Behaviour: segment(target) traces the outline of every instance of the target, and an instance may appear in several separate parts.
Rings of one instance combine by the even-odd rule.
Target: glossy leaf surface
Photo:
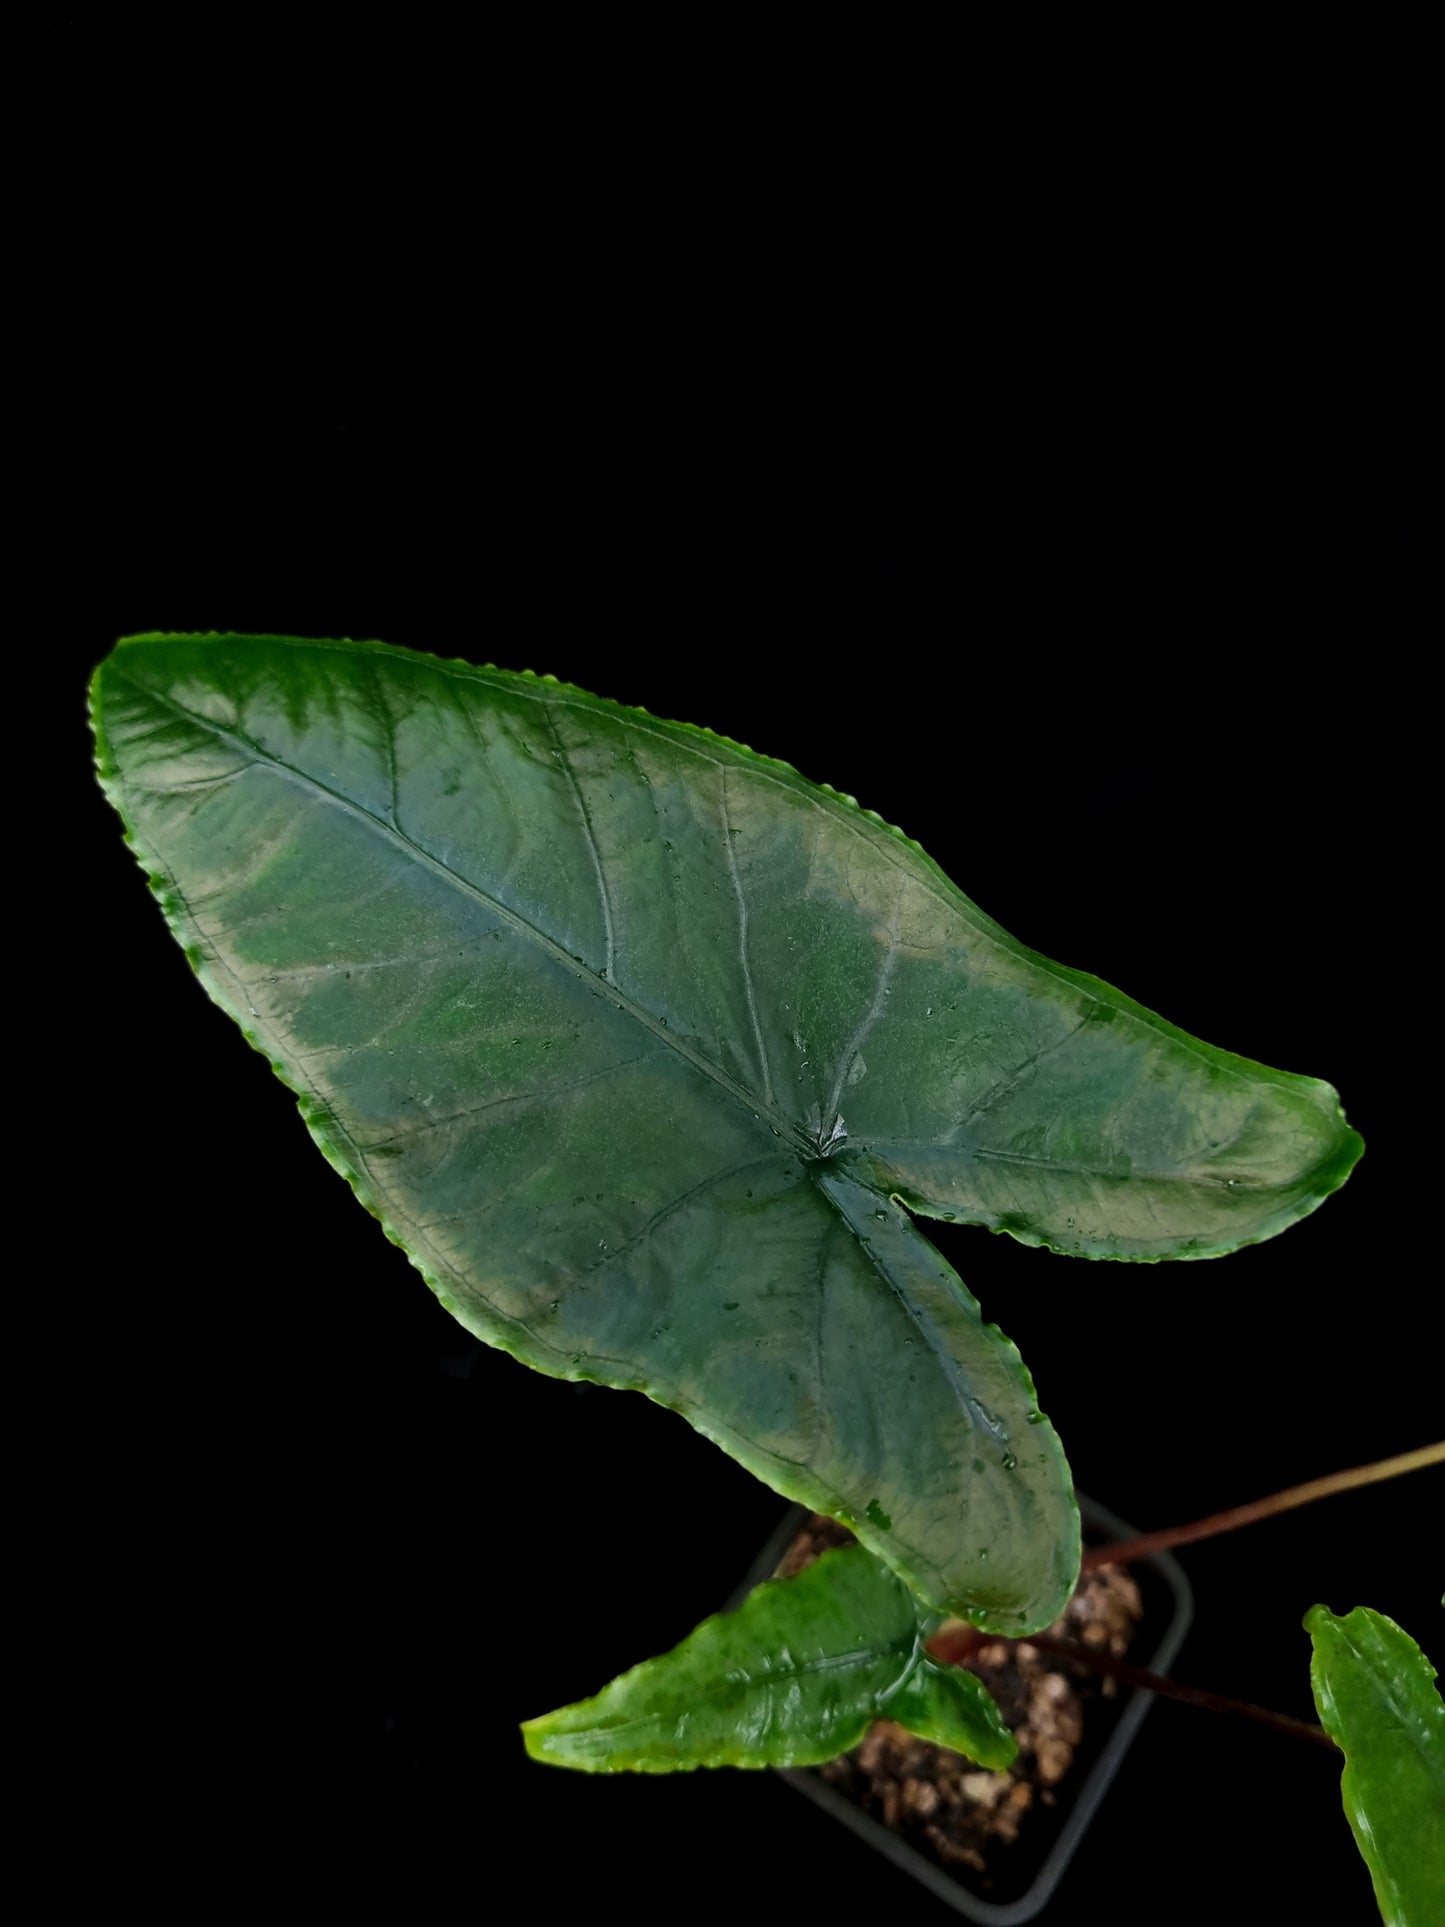
[[[846,1547],[826,1554],[795,1577],[764,1582],[735,1611],[708,1618],[671,1652],[632,1669],[589,1699],[523,1724],[528,1752],[539,1761],[591,1771],[669,1772],[704,1766],[773,1767],[821,1763],[859,1743],[873,1720],[886,1716],[993,1769],[1010,1765],[1017,1746],[984,1686],[972,1673],[935,1664],[922,1650],[926,1626],[910,1591],[864,1548]]]
[[[1079,1541],[1066,1465],[1020,1360],[900,1206],[983,1222],[1072,1252],[1148,1257],[1221,1251],[1280,1229],[1339,1183],[1358,1149],[1329,1088],[1200,1046],[1105,986],[1036,958],[989,921],[907,839],[837,795],[728,741],[535,678],[441,662],[381,645],[228,637],[140,637],[121,645],[95,676],[101,776],[198,975],[292,1088],[319,1144],[467,1327],[543,1371],[642,1390],[680,1413],[782,1493],[842,1518],[930,1602],[1006,1633],[1046,1625],[1072,1588]]]
[[[1437,1927],[1445,1918],[1445,1711],[1430,1662],[1412,1638],[1385,1615],[1363,1607],[1339,1617],[1317,1604],[1304,1619],[1313,1641],[1311,1681],[1321,1722],[1346,1755],[1340,1789],[1347,1816],[1372,1879],[1385,1927]]]

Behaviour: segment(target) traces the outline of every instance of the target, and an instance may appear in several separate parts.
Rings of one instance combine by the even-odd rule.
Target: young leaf
[[[1414,1640],[1386,1616],[1364,1607],[1339,1617],[1317,1604],[1303,1621],[1312,1638],[1311,1682],[1321,1721],[1346,1756],[1340,1784],[1346,1814],[1368,1867],[1385,1927],[1437,1927],[1445,1918],[1445,1707],[1434,1684],[1435,1670]]]
[[[538,1761],[590,1771],[668,1772],[704,1766],[775,1767],[821,1763],[858,1744],[874,1719],[886,1716],[993,1769],[1009,1766],[1017,1746],[983,1684],[969,1672],[937,1665],[922,1651],[925,1627],[914,1599],[895,1576],[860,1546],[831,1551],[793,1578],[764,1582],[735,1611],[708,1618],[671,1652],[635,1667],[588,1699],[523,1724],[526,1749]]]
[[[545,1372],[641,1390],[682,1414],[780,1492],[842,1518],[931,1603],[1008,1634],[1048,1624],[1070,1593],[1078,1561],[1078,1520],[1062,1453],[1018,1355],[900,1208],[973,1219],[1075,1252],[1147,1257],[1215,1252],[1276,1232],[1341,1181],[1359,1148],[1329,1088],[1200,1046],[1102,984],[1034,957],[981,914],[912,843],[846,799],[728,741],[549,682],[368,645],[251,637],[148,636],[125,641],[98,670],[92,692],[101,777],[201,981],[292,1088],[320,1146],[467,1327]]]

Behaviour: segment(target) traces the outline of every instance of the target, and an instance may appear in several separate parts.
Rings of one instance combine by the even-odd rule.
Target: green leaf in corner
[[[1385,1927],[1438,1927],[1445,1918],[1445,1706],[1435,1685],[1435,1670],[1414,1640],[1387,1616],[1363,1607],[1339,1617],[1317,1604],[1303,1621],[1313,1640],[1311,1682],[1321,1721],[1346,1756],[1340,1785],[1346,1814],[1371,1876]]]
[[[1095,979],[1047,963],[990,922],[911,841],[847,799],[731,742],[548,680],[441,661],[378,644],[228,636],[142,636],[123,642],[97,672],[92,692],[101,779],[200,980],[290,1086],[321,1149],[467,1328],[546,1373],[640,1390],[682,1415],[782,1494],[843,1519],[927,1601],[993,1631],[1023,1634],[1052,1620],[1073,1588],[1080,1540],[1068,1469],[1021,1360],[907,1213],[970,1219],[1067,1252],[1148,1259],[1222,1252],[1281,1230],[1341,1182],[1360,1147],[1329,1087],[1202,1046]]]
[[[670,1652],[633,1668],[588,1699],[523,1724],[527,1752],[542,1762],[597,1772],[671,1772],[705,1766],[778,1767],[821,1763],[858,1744],[875,1718],[887,1717],[994,1770],[1010,1765],[1017,1746],[985,1688],[972,1673],[937,1665],[922,1651],[926,1624],[909,1590],[866,1549],[855,1545],[828,1552],[794,1578],[764,1582],[735,1611],[710,1617]]]

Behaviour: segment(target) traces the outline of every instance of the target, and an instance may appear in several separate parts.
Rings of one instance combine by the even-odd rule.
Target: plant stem
[[[1162,1697],[1242,1717],[1333,1749],[1336,1744],[1321,1726],[1206,1690],[1181,1684],[1165,1676],[1132,1665],[1096,1649],[1037,1633],[1022,1641],[1007,1641],[1008,1645],[1027,1644],[1047,1654],[1119,1679],[1123,1684],[1148,1691]],[[927,1652],[937,1662],[966,1665],[979,1648],[990,1643],[993,1638],[960,1621],[943,1627],[928,1643]]]
[[[1107,1564],[1123,1564],[1170,1548],[1204,1539],[1306,1504],[1338,1492],[1378,1482],[1445,1461],[1445,1441],[1295,1486],[1260,1500],[1208,1516],[1186,1525],[1165,1529],[1114,1544],[1087,1548],[1083,1554],[1082,1569],[1088,1571]]]
[[[1335,1743],[1321,1725],[1293,1718],[1256,1705],[1183,1684],[1090,1648],[1038,1634],[1026,1642],[1055,1657],[1077,1663],[1163,1697],[1243,1717],[1336,1751]]]

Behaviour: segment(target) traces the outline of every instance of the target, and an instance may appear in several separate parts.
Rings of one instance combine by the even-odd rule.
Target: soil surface
[[[979,1647],[967,1662],[991,1692],[1020,1746],[1015,1762],[1006,1772],[988,1772],[955,1752],[918,1739],[890,1720],[876,1722],[858,1748],[815,1770],[834,1787],[948,1869],[970,1872],[969,1886],[986,1894],[1002,1870],[1001,1864],[1038,1808],[1051,1808],[1083,1742],[1092,1706],[1097,1726],[1099,1702],[1117,1698],[1118,1682],[1043,1653],[1026,1641],[992,1640]],[[1106,1566],[1085,1574],[1063,1615],[1048,1630],[1051,1635],[1125,1658],[1143,1615],[1138,1586],[1125,1569]],[[854,1536],[835,1521],[817,1514],[803,1526],[778,1565],[779,1576],[792,1576],[831,1547],[851,1543]]]

